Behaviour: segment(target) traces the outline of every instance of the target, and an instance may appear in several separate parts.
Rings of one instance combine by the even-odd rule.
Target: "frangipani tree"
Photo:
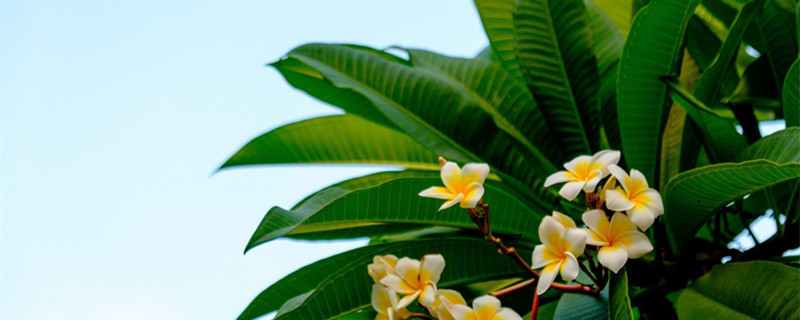
[[[344,111],[342,115],[313,118],[277,128],[249,142],[226,162],[222,168],[257,164],[320,163],[384,164],[406,168],[351,179],[313,193],[290,210],[276,207],[269,210],[244,251],[280,237],[313,240],[370,237],[370,245],[317,261],[268,286],[238,317],[250,320],[275,311],[277,319],[540,319],[721,318],[800,319],[798,258],[781,254],[800,245],[798,182],[800,178],[800,67],[798,60],[798,1],[794,0],[583,0],[474,0],[491,45],[475,58],[454,58],[419,49],[393,48],[389,51],[348,44],[309,44],[298,47],[271,65],[293,86]],[[765,216],[776,221],[777,232],[769,239],[741,252],[728,245],[755,220]],[[759,121],[784,118],[787,128],[762,138]],[[404,50],[407,58],[391,53]]]

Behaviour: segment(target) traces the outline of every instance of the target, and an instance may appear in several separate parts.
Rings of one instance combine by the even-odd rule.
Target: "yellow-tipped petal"
[[[438,254],[430,254],[424,256],[421,260],[419,272],[419,282],[424,283],[431,282],[435,284],[439,281],[442,272],[445,266],[445,261],[442,255]]]
[[[550,249],[556,251],[560,251],[559,249],[561,244],[560,242],[562,234],[566,228],[550,216],[545,216],[541,222],[539,228],[539,235],[540,239],[545,246]]]
[[[575,158],[564,164],[564,168],[568,171],[576,175],[580,180],[581,176],[578,173],[581,168],[588,168],[591,160],[590,156],[582,155]]]
[[[424,190],[419,193],[419,196],[430,198],[446,200],[451,200],[457,195],[452,194],[450,190],[446,188],[442,187],[431,187]]]
[[[638,195],[636,199],[637,201],[641,198],[645,203],[653,212],[654,216],[658,216],[664,213],[663,201],[660,194],[656,189],[648,188]]]
[[[441,177],[444,184],[447,189],[452,190],[458,190],[459,187],[460,173],[461,170],[457,164],[453,162],[446,162],[441,169]]]
[[[595,190],[597,185],[601,180],[603,177],[603,172],[599,169],[595,169],[589,174],[588,179],[583,187],[583,191],[589,193],[594,193]]]
[[[465,192],[467,192],[465,196],[460,200],[460,206],[463,208],[475,208],[477,204],[483,196],[484,192],[484,188],[483,185],[477,182],[473,182],[466,188]]]
[[[620,212],[615,212],[610,221],[610,225],[608,233],[609,240],[615,241],[620,236],[627,233],[632,231],[636,231],[636,228],[628,216]]]
[[[548,187],[552,185],[569,181],[575,180],[575,176],[570,173],[566,171],[559,171],[557,172],[552,174],[546,178],[544,185],[544,187]]]
[[[387,288],[386,288],[379,284],[374,284],[372,290],[371,302],[373,307],[377,312],[381,313],[385,312],[387,308],[391,308],[397,305],[397,301],[396,293]],[[395,303],[393,305],[391,300],[390,295],[394,295]]]
[[[492,320],[522,320],[522,317],[513,310],[512,309],[503,307],[496,313],[494,315],[491,319]]]
[[[606,206],[609,209],[613,211],[624,211],[633,208],[635,204],[628,198],[627,194],[618,188],[614,188],[616,189],[605,190]]]
[[[436,301],[437,291],[435,286],[431,284],[427,284],[424,288],[420,293],[419,298],[420,303],[427,308],[430,308],[434,303]]]
[[[473,302],[473,309],[478,319],[486,319],[490,320],[495,313],[500,309],[501,305],[500,301],[496,297],[489,295],[485,295],[475,299]]]
[[[568,228],[564,230],[563,238],[567,244],[568,248],[561,248],[564,249],[568,249],[568,253],[570,252],[576,256],[582,255],[584,251],[587,238],[587,235],[585,229],[575,228]]]
[[[572,253],[566,252],[567,257],[565,258],[561,267],[560,273],[563,280],[568,281],[574,280],[578,276],[579,272],[579,267],[578,262],[575,256]]]
[[[643,233],[636,231],[632,231],[619,237],[618,241],[625,247],[628,252],[628,258],[633,259],[639,258],[644,255],[653,250],[653,247],[648,238]]]
[[[532,259],[532,263],[531,268],[538,269],[550,264],[558,262],[561,258],[560,256],[554,254],[551,250],[547,248],[543,245],[537,245],[534,249]]]
[[[381,279],[380,282],[382,285],[400,294],[409,294],[418,291],[418,288],[412,287],[405,281],[396,275],[390,274]]]
[[[461,185],[464,186],[468,185],[472,183],[476,183],[483,184],[490,171],[488,164],[484,163],[466,163],[460,173],[460,177]]]
[[[555,280],[556,276],[559,271],[561,266],[561,262],[556,262],[558,263],[548,265],[541,271],[537,286],[537,294],[540,295],[544,294],[553,282]]]
[[[652,211],[652,210],[643,204],[637,204],[631,209],[627,211],[631,222],[643,230],[647,230],[654,222],[656,215]]]
[[[566,215],[557,211],[553,211],[552,213],[552,217],[554,218],[566,228],[577,227],[577,226],[573,219]]]
[[[582,214],[582,219],[588,228],[596,234],[600,236],[600,241],[610,241],[606,237],[608,233],[609,226],[609,222],[606,216],[604,211],[600,209],[594,209],[586,212]]]
[[[567,200],[571,201],[574,200],[583,188],[586,182],[584,181],[577,181],[575,182],[569,182],[563,185],[559,192],[560,195]]]
[[[622,244],[618,245],[602,247],[598,250],[598,260],[600,264],[604,266],[615,273],[616,273],[623,267],[626,262],[628,258],[628,253],[625,247]]]
[[[421,291],[416,291],[414,292],[406,295],[398,301],[398,308],[396,309],[400,309],[405,308],[418,298],[419,295]]]
[[[451,200],[450,200],[446,202],[441,206],[440,205],[439,211],[441,211],[449,208],[453,206],[458,203],[460,203],[464,196],[463,194],[458,194],[458,195]]]

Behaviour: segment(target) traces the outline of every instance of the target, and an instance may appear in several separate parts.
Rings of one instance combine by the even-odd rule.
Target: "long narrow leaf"
[[[514,38],[514,27],[513,16],[514,0],[474,0],[474,2],[489,40],[491,48],[501,65],[520,83],[526,83],[522,70],[517,59]]]
[[[800,126],[800,59],[796,59],[787,73],[787,74],[782,93],[782,105],[786,126]]]
[[[412,139],[405,134],[353,115],[336,115],[310,119],[283,126],[262,135],[249,142],[232,156],[221,168],[245,165],[266,164],[315,163],[341,163],[397,165],[410,168],[438,170],[437,155]]]
[[[568,157],[589,153],[599,147],[600,136],[599,103],[598,99],[599,77],[592,45],[591,30],[583,2],[579,0],[517,0],[515,7],[515,38],[519,61],[530,87],[548,122],[554,130]]]
[[[675,73],[682,43],[682,38],[687,23],[699,1],[695,0],[653,0],[635,18],[620,61],[617,91],[619,122],[623,148],[628,165],[641,171],[649,181],[655,181],[659,159],[659,152],[661,138],[668,111],[669,99],[666,85],[660,81],[659,77]]]

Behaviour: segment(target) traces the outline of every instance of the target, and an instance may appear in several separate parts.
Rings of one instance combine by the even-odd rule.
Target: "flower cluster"
[[[576,258],[583,254],[587,245],[596,246],[598,263],[616,274],[629,259],[639,258],[654,249],[649,240],[639,229],[646,230],[652,225],[656,217],[663,214],[663,206],[660,194],[649,186],[642,173],[634,169],[629,174],[617,165],[620,158],[620,151],[604,150],[592,156],[580,156],[564,164],[566,171],[555,172],[545,180],[545,187],[564,182],[558,194],[568,200],[574,200],[582,191],[586,194],[588,210],[582,214],[582,219],[587,228],[578,228],[573,220],[567,216],[558,212],[544,218],[539,227],[539,234],[542,244],[535,247],[532,265],[534,269],[543,268],[537,287],[537,294],[543,294],[553,282],[558,272],[565,281],[571,281],[578,276],[580,265]],[[608,181],[597,190],[601,180],[610,175]]]
[[[401,320],[419,316],[405,309],[415,300],[436,319],[451,320],[518,320],[522,319],[517,313],[508,308],[501,308],[499,299],[488,295],[480,297],[474,300],[472,309],[468,306],[461,294],[453,290],[436,288],[445,265],[444,258],[438,254],[429,254],[418,260],[406,257],[398,259],[395,255],[375,256],[372,264],[368,265],[368,272],[375,282],[372,293],[372,306],[378,313],[375,320]]]

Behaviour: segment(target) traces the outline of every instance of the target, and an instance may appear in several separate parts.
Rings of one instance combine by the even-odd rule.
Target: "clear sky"
[[[0,4],[0,157],[1,266],[0,319],[230,319],[236,317],[255,295],[282,276],[314,260],[357,246],[362,243],[309,244],[274,241],[243,255],[242,250],[266,211],[274,204],[288,208],[308,194],[338,181],[381,169],[343,166],[321,167],[263,167],[213,172],[221,163],[252,137],[289,122],[336,111],[291,88],[275,70],[264,66],[300,44],[311,42],[352,42],[381,48],[392,45],[426,48],[447,54],[473,56],[487,43],[471,1],[395,1],[89,1],[3,0]]]

